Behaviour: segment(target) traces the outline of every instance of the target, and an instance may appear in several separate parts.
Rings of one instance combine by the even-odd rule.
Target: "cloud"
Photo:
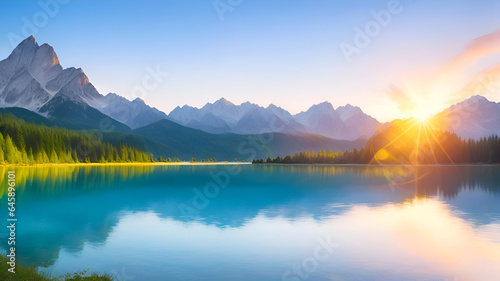
[[[456,57],[450,62],[444,68],[449,71],[459,71],[464,69],[470,66],[482,58],[492,54],[499,53],[500,51],[500,29],[493,32],[479,37],[473,40],[466,46],[465,51]]]
[[[417,106],[413,102],[411,97],[406,93],[396,86],[392,85],[391,85],[386,93],[389,98],[398,105],[399,110],[405,112],[413,110]]]
[[[500,89],[500,65],[496,62],[489,62],[497,65],[477,73],[468,79],[462,76],[467,70],[481,59],[495,54],[500,53],[500,29],[476,38],[472,40],[467,44],[462,52],[436,70],[427,72],[423,77],[413,77],[403,85],[391,86],[386,93],[389,98],[398,105],[400,111],[406,113],[417,114],[421,111],[429,111],[434,114],[450,105],[461,101],[474,95],[482,95],[492,100],[497,100]],[[412,112],[415,108],[417,112]]]
[[[475,95],[480,95],[485,97],[491,100],[497,99],[500,95],[500,64],[486,69],[479,72],[469,79],[469,82],[459,91],[456,94],[449,102],[453,104],[461,101]]]

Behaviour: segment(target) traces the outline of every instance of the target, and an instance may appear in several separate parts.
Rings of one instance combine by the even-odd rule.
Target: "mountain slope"
[[[440,125],[442,129],[455,133],[462,138],[470,138],[477,139],[494,135],[500,135],[500,103],[496,103],[488,100],[482,96],[476,95],[452,106],[433,116],[442,123]]]
[[[0,104],[4,107],[9,107],[14,106],[21,107],[36,111],[48,101],[51,97],[31,75],[26,68],[22,68],[9,78],[9,82],[5,86],[0,97]]]
[[[349,132],[350,138],[357,138],[361,137],[364,138],[368,138],[373,135],[375,131],[381,124],[374,118],[366,114],[358,107],[347,104],[348,105],[338,107],[336,110],[339,116],[344,123]]]
[[[42,125],[42,124],[49,127],[56,126],[57,126],[57,123],[27,109],[15,107],[10,107],[12,108],[0,108],[0,114],[11,114],[15,116],[15,117],[23,120],[28,123],[33,123],[38,125]]]
[[[162,120],[150,125],[134,130],[133,132],[150,138],[175,150],[182,159],[188,159],[191,157],[202,158],[215,157],[219,160],[226,159],[231,160],[235,158],[243,160],[251,160],[256,158],[273,157],[308,150],[330,149],[336,151],[344,151],[362,147],[365,142],[361,141],[352,142],[348,141],[336,140],[317,135],[302,135],[298,136],[279,133],[275,133],[267,135],[261,139],[255,135],[219,134],[212,134],[183,126],[169,120]],[[261,140],[267,138],[272,138],[268,143]]]
[[[94,129],[115,131],[126,132],[131,131],[129,127],[105,115],[96,109],[81,101],[69,98],[69,97],[63,94],[57,94],[40,109],[40,113],[50,117],[51,120],[57,120],[57,124],[68,129],[81,130]]]
[[[166,114],[145,104],[141,99],[137,98],[131,102],[125,98],[113,93],[110,93],[103,98],[102,101],[104,105],[99,108],[101,112],[115,118],[115,119],[128,125],[133,129],[147,125],[163,119],[167,119],[168,118]]]
[[[322,102],[324,103],[314,105],[304,112],[302,112],[294,116],[295,120],[305,126],[311,132],[338,139],[349,139],[350,137],[349,133],[341,118],[329,102]]]
[[[98,135],[103,143],[109,143],[118,147],[121,144],[129,145],[142,151],[153,153],[156,157],[160,155],[164,157],[177,157],[177,153],[172,149],[153,140],[147,137],[131,133],[103,130],[99,130],[99,128],[88,128],[92,131],[84,132],[87,134],[94,134]],[[23,120],[27,123],[32,123],[38,125],[43,125],[49,127],[58,127],[67,128],[65,120],[59,118],[52,120],[33,112],[23,108],[0,108],[0,116],[5,116],[12,115],[17,118]]]

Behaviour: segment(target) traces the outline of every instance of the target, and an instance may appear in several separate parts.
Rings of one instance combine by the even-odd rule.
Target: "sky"
[[[188,105],[199,107],[224,97],[236,104],[248,101],[264,106],[272,103],[295,114],[323,101],[330,101],[335,108],[348,103],[359,107],[380,121],[389,121],[396,118],[433,114],[475,93],[482,94],[491,100],[500,102],[500,30],[500,1],[480,1],[372,0],[368,1],[298,0],[234,0],[146,1],[46,0],[36,1],[2,0],[0,4],[0,59],[6,58],[18,43],[33,34],[39,44],[47,43],[53,46],[63,67],[81,67],[101,94],[112,92],[131,99],[140,97],[148,104],[168,113],[177,106]]]

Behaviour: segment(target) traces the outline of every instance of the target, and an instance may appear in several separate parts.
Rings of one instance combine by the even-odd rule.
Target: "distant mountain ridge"
[[[320,104],[311,106],[307,111],[292,115],[287,111],[271,103],[267,108],[248,102],[236,105],[226,99],[222,98],[212,103],[208,103],[200,109],[186,105],[182,107],[177,107],[167,116],[172,120],[186,126],[202,130],[211,133],[255,134],[273,132],[292,134],[317,134],[336,139],[352,140],[370,137],[380,124],[376,119],[364,113],[360,108],[349,105],[339,107],[336,111],[328,101]]]

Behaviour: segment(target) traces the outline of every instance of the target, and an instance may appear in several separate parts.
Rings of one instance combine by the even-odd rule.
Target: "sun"
[[[416,118],[422,123],[427,121],[431,116],[431,114],[418,114]]]
[[[423,122],[427,122],[433,115],[434,111],[428,104],[427,102],[416,107],[412,115],[419,121],[423,123]]]
[[[408,114],[416,120],[422,123],[427,122],[438,112],[442,111],[443,106],[443,102],[441,96],[437,94],[425,94],[415,93],[410,101],[412,105],[412,109],[408,111]]]
[[[425,122],[433,115],[427,111],[418,111],[420,112],[416,112],[415,117],[418,121],[423,122]]]

